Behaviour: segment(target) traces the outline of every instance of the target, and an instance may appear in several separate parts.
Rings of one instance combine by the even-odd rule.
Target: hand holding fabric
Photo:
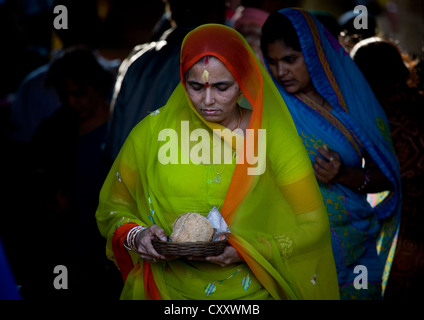
[[[325,144],[323,147],[319,147],[316,149],[319,154],[315,158],[315,162],[313,165],[315,175],[318,181],[329,184],[336,182],[337,178],[341,175],[344,167],[340,155],[336,152],[329,149]]]

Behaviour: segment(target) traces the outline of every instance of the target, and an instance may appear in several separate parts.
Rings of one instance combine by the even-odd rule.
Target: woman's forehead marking
[[[205,69],[203,72],[202,77],[203,82],[204,82],[206,87],[210,86],[209,85],[209,74],[208,70]]]

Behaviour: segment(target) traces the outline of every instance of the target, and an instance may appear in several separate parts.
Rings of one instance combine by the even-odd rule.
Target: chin
[[[283,88],[287,91],[285,92],[287,92],[291,94],[295,94],[299,92],[299,89],[297,87],[293,86],[288,86]]]
[[[203,116],[203,118],[207,121],[214,123],[220,123],[221,121],[222,120],[218,117],[214,116]]]
[[[203,112],[199,112],[200,115],[206,120],[212,122],[218,122],[222,120],[222,116],[219,112],[219,114],[207,114]]]

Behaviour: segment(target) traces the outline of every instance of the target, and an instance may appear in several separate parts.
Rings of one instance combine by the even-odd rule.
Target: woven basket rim
[[[156,237],[152,240],[158,243],[168,244],[177,245],[193,245],[197,246],[202,245],[207,245],[209,246],[215,244],[225,243],[227,240],[209,241],[205,241],[187,242],[180,242],[164,241],[159,239],[159,238]]]
[[[225,250],[226,240],[214,241],[187,242],[176,242],[164,241],[159,239],[155,237],[152,241],[155,250],[164,255],[196,256],[215,255],[219,255]]]

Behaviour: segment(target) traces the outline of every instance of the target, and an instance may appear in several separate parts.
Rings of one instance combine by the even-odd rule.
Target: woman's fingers
[[[324,145],[324,146],[316,148],[317,151],[322,155],[324,159],[323,159],[320,157],[323,161],[329,164],[331,164],[335,161],[340,161],[340,157],[338,153],[334,151],[329,149],[327,145]]]
[[[159,238],[159,239],[163,241],[167,241],[167,238],[163,229],[158,227],[159,226],[153,225],[149,228],[151,229],[151,233],[153,237],[155,236]]]
[[[204,260],[224,267],[224,266],[241,261],[241,259],[238,254],[236,250],[231,246],[227,246],[222,254],[216,256],[198,257],[190,257],[187,259],[192,260]]]
[[[315,157],[315,161],[313,165],[314,171],[316,176],[319,181],[326,183],[331,183],[338,175],[342,165],[340,157],[338,153],[334,151],[329,149],[325,144],[323,147],[319,147],[315,150],[320,154]]]
[[[145,259],[146,261],[153,262],[163,261],[167,259],[165,256],[159,254],[154,248],[152,241],[156,235],[161,239],[166,238],[163,229],[162,229],[155,225],[153,225],[145,230],[139,234],[138,243],[138,252],[141,258]]]

